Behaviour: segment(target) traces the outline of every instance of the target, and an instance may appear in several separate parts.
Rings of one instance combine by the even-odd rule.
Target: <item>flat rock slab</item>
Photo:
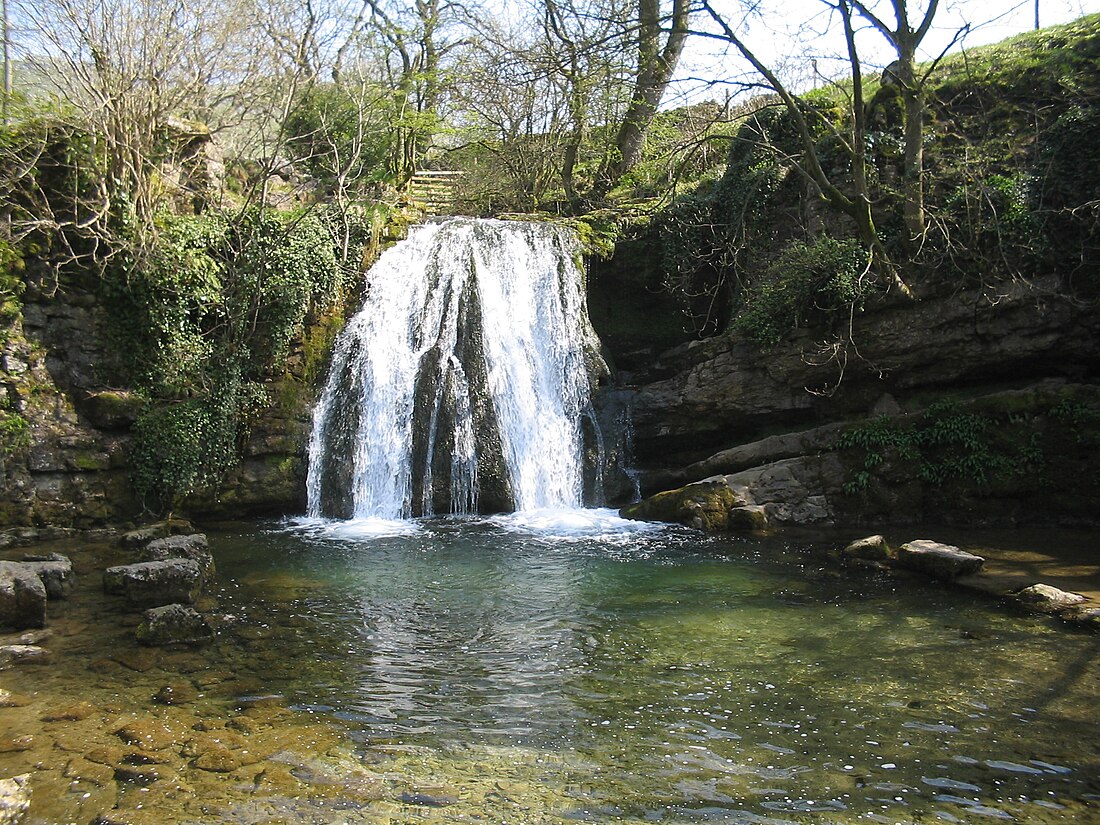
[[[962,576],[972,575],[980,571],[985,561],[982,557],[960,550],[957,546],[943,544],[929,540],[916,540],[899,546],[897,553],[897,566],[922,573],[944,581],[952,581]]]
[[[132,606],[153,607],[177,603],[193,604],[200,593],[203,579],[203,571],[198,563],[190,559],[169,559],[160,561],[151,561],[108,568],[104,573],[104,588],[107,593],[125,596]]]
[[[203,574],[204,583],[212,581],[215,574],[215,566],[213,556],[209,551],[207,537],[200,533],[185,535],[176,535],[155,539],[149,542],[142,551],[142,561],[161,561],[171,559],[189,559],[198,563]]]

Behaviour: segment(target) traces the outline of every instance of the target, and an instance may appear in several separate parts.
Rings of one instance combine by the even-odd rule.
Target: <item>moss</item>
[[[692,484],[673,490],[658,493],[636,504],[623,508],[620,512],[622,517],[635,520],[678,523],[708,532],[722,532],[728,530],[730,525],[729,513],[732,508],[745,506],[745,502],[725,482],[709,481]]]

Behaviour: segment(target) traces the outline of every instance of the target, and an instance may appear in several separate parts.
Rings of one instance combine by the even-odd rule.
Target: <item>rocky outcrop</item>
[[[681,467],[784,431],[803,430],[866,413],[886,394],[905,406],[918,394],[932,389],[1002,387],[1005,381],[1041,380],[1055,375],[1077,380],[1082,370],[1100,364],[1100,341],[1092,332],[1095,316],[1058,297],[1058,284],[1049,280],[987,288],[907,304],[877,307],[857,317],[847,349],[825,347],[803,332],[766,353],[744,339],[729,335],[693,342],[665,354],[653,366],[653,373],[670,376],[637,386],[633,401],[636,453],[643,468],[662,469],[674,458]]]
[[[46,622],[47,590],[42,580],[36,572],[19,563],[0,561],[0,626],[17,629],[44,627]]]
[[[0,528],[44,526],[87,529],[132,521],[143,509],[130,483],[129,454],[130,428],[146,406],[146,400],[129,391],[105,385],[105,376],[111,373],[112,356],[107,341],[107,311],[97,296],[74,285],[62,291],[48,285],[28,288],[20,317],[0,322],[0,401],[0,422],[16,422],[7,428],[18,435],[9,437],[0,430]],[[188,512],[238,516],[254,513],[300,512],[304,495],[304,456],[308,438],[311,389],[292,376],[282,380],[293,392],[271,382],[272,405],[251,430],[241,462],[229,474],[220,490],[196,497],[182,506]]]
[[[999,523],[1095,523],[1100,516],[1093,506],[1100,484],[1087,469],[1099,453],[1100,390],[1092,379],[1100,368],[1100,341],[1094,333],[1096,309],[1061,299],[1053,280],[978,289],[912,303],[876,306],[856,317],[847,346],[824,350],[804,331],[766,352],[732,334],[682,345],[658,358],[635,386],[632,401],[635,451],[644,496],[717,477],[765,510],[772,524],[909,523],[930,519]],[[989,455],[952,457],[944,446],[932,460],[916,460],[886,445],[842,449],[837,445],[843,434],[883,415],[903,427],[918,426],[931,401],[953,397],[974,414],[988,417]],[[1066,414],[1070,407],[1085,414],[1074,422]]]
[[[209,550],[207,537],[199,532],[188,535],[178,535],[155,539],[149,542],[142,551],[142,561],[163,561],[171,559],[187,559],[196,563],[199,567],[201,575],[201,584],[204,585],[213,580],[215,573],[215,565],[213,557]]]

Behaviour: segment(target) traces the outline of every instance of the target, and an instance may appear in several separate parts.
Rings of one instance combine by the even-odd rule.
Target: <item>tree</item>
[[[256,47],[250,40],[249,15],[239,7],[217,0],[141,0],[61,0],[47,5],[26,0],[14,0],[18,24],[27,42],[37,49],[25,59],[44,81],[50,83],[65,107],[56,115],[87,131],[98,143],[105,163],[98,202],[84,204],[91,213],[83,221],[83,230],[109,237],[108,218],[124,220],[137,250],[147,250],[155,233],[155,217],[166,194],[156,184],[156,169],[171,118],[205,118],[218,103],[219,90],[259,72]]]
[[[917,50],[929,31],[938,6],[938,0],[928,0],[918,24],[911,24],[907,0],[888,0],[896,21],[889,26],[865,0],[822,0],[840,21],[848,65],[849,109],[844,124],[838,125],[825,118],[782,80],[776,70],[761,59],[742,34],[715,7],[711,0],[701,0],[702,8],[717,30],[700,32],[706,37],[715,37],[734,46],[786,108],[797,128],[802,148],[801,156],[793,162],[796,169],[819,190],[825,200],[853,220],[858,236],[870,252],[876,267],[906,296],[912,293],[881,241],[876,214],[882,207],[872,193],[868,173],[867,125],[862,61],[857,44],[858,22],[865,21],[886,39],[898,58],[891,66],[888,77],[898,84],[903,101],[903,136],[902,215],[909,242],[918,242],[924,231],[923,176],[924,121],[926,114],[924,87],[939,58],[920,73],[917,68]],[[839,180],[834,172],[827,172],[820,161],[816,130],[827,128],[849,162],[848,180]],[[956,40],[966,32],[965,28],[956,34]]]
[[[659,0],[638,0],[634,33],[637,51],[637,59],[630,102],[618,128],[613,147],[607,156],[593,187],[592,194],[595,199],[603,198],[625,174],[635,167],[642,157],[646,133],[668,88],[688,35],[688,26],[691,9],[690,0],[674,0],[668,16],[662,14]]]

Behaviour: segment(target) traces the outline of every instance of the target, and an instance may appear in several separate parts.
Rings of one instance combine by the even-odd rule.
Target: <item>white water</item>
[[[589,409],[591,381],[586,364],[598,362],[598,343],[587,316],[575,242],[570,233],[550,225],[460,218],[414,228],[407,239],[386,252],[368,274],[368,298],[338,338],[328,381],[315,410],[307,487],[309,516],[394,519],[435,513],[440,489],[446,490],[451,513],[477,512],[490,468],[503,460],[513,510],[581,507],[584,483],[582,418]]]

